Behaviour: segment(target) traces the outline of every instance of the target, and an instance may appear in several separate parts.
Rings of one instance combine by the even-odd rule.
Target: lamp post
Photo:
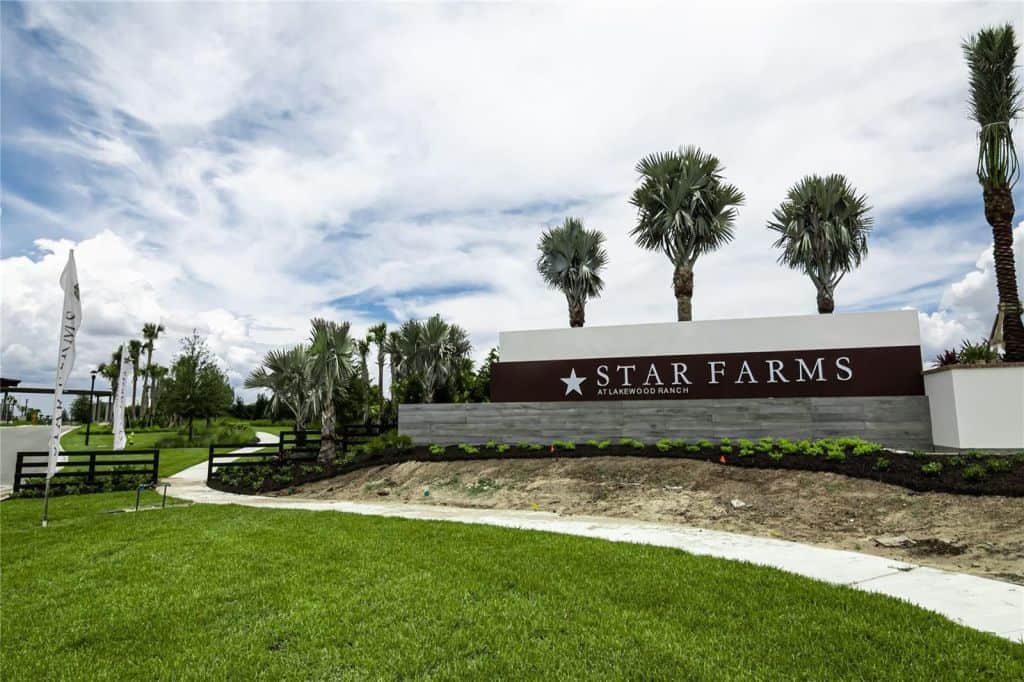
[[[96,369],[91,371],[91,382],[89,398],[90,403],[86,428],[85,445],[88,445],[90,436],[91,424],[93,420],[94,398],[94,390],[97,371]]]

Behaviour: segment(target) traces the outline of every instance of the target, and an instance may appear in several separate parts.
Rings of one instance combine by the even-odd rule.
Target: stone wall
[[[399,431],[418,444],[481,443],[491,439],[511,443],[524,441],[548,443],[555,439],[572,440],[634,438],[650,442],[663,438],[698,439],[780,437],[793,439],[854,436],[903,449],[930,449],[932,444],[928,399],[923,396],[856,397],[638,401],[451,404],[402,404],[399,410]]]

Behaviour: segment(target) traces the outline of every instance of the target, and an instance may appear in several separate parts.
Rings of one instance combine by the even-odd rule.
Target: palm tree
[[[161,333],[166,331],[164,326],[159,323],[145,323],[142,332],[144,341],[143,345],[143,349],[146,353],[146,369],[143,373],[144,379],[142,397],[143,412],[147,415],[148,421],[152,419],[152,413],[151,399],[149,387],[150,374],[149,370],[152,364],[152,355],[155,347],[155,343]]]
[[[136,339],[133,339],[128,342],[128,351],[132,369],[132,388],[131,407],[132,425],[135,426],[136,416],[136,404],[137,382],[139,370],[139,365],[142,348],[142,342]]]
[[[122,347],[119,346],[111,355],[111,360],[107,363],[101,363],[98,368],[99,373],[109,381],[111,392],[108,401],[108,415],[112,413],[112,405],[117,393],[118,385],[117,387],[122,357]]]
[[[603,247],[605,238],[601,231],[584,229],[582,221],[577,218],[566,218],[562,225],[543,232],[538,244],[539,256],[537,262],[537,268],[544,281],[550,288],[562,291],[567,298],[570,327],[580,327],[584,325],[586,299],[599,296],[604,284],[599,272],[608,262],[607,253]]]
[[[378,383],[379,415],[378,414],[380,424],[383,428],[385,417],[383,385],[386,344],[388,335],[386,323],[382,322],[369,328],[369,339],[375,344],[377,349]]]
[[[1021,86],[1016,73],[1017,46],[1012,25],[1007,25],[983,29],[963,42],[962,46],[970,74],[969,105],[972,119],[979,124],[979,152],[976,173],[983,190],[986,221],[992,226],[994,247],[993,252],[1006,361],[1024,361],[1024,327],[1015,271],[1012,224],[1015,209],[1011,192],[1019,178],[1020,170],[1012,136],[1011,124],[1024,110]],[[993,330],[993,340],[998,338],[997,330]]]
[[[316,388],[313,395],[321,411],[321,440],[319,461],[324,464],[333,464],[336,455],[335,434],[335,412],[334,399],[337,394],[345,391],[352,374],[352,358],[354,350],[354,343],[350,333],[349,322],[337,323],[320,318],[314,318],[311,324],[310,351],[310,369],[313,381]]]
[[[392,347],[397,379],[415,379],[423,386],[425,403],[433,402],[436,392],[460,371],[472,348],[467,332],[457,325],[447,323],[437,314],[423,322],[411,320],[403,324],[396,335]]]
[[[151,379],[150,394],[150,400],[151,402],[149,414],[149,420],[151,424],[155,421],[157,405],[164,379],[169,372],[169,368],[158,364],[154,364],[147,369]]]
[[[282,404],[286,406],[295,416],[295,430],[300,432],[305,430],[306,421],[312,406],[312,395],[314,388],[311,376],[310,356],[308,346],[301,344],[286,350],[270,350],[265,356],[260,367],[252,371],[243,384],[247,388],[265,388],[271,391],[271,401],[269,406],[273,415],[278,413]]]
[[[814,175],[806,176],[788,190],[786,199],[775,210],[766,227],[780,234],[773,246],[783,249],[778,261],[793,269],[804,271],[816,286],[818,312],[824,314],[834,312],[834,290],[845,274],[859,266],[868,253],[867,239],[874,221],[868,214],[870,208],[865,195],[858,195],[844,175],[832,174],[825,177]]]
[[[371,340],[369,336],[367,338],[356,341],[356,348],[360,358],[361,377],[367,390],[366,397],[363,407],[363,423],[368,424],[370,420],[370,399],[371,387],[368,366],[368,357],[370,350]]]
[[[717,158],[692,145],[678,150],[652,154],[640,160],[635,169],[641,175],[640,184],[631,197],[631,203],[638,208],[638,223],[630,233],[641,248],[666,253],[674,267],[673,282],[679,322],[692,320],[693,268],[700,255],[713,251],[732,240],[737,207],[743,204],[745,198],[738,188],[726,182],[721,174],[724,168]]]

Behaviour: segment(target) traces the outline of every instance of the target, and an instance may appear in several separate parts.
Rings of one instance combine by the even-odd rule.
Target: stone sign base
[[[779,437],[794,439],[853,436],[901,449],[931,449],[932,439],[928,400],[925,396],[900,396],[896,397],[839,397],[617,401],[587,402],[537,402],[465,404],[401,404],[399,410],[399,432],[410,437],[417,444],[477,444],[492,440],[509,443],[523,442],[550,443],[553,439],[578,441],[629,438],[652,442],[665,438],[699,439]]]

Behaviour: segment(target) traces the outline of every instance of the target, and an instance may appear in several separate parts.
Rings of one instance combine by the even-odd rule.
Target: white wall
[[[924,378],[925,390],[929,400],[934,442],[938,446],[965,449],[973,448],[1024,449],[1024,366],[994,366],[988,367],[954,368],[926,374]]]
[[[920,334],[917,312],[909,310],[896,311],[703,321],[501,332],[499,336],[500,358],[502,362],[695,354],[899,346],[920,346]]]

